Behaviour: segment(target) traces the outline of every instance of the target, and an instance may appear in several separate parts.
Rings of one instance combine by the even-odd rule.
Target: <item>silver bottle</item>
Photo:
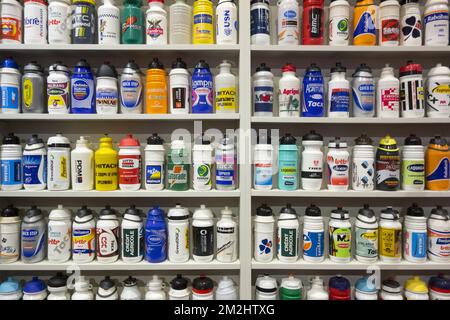
[[[120,107],[121,113],[136,114],[142,113],[143,85],[142,76],[138,65],[133,61],[135,60],[130,60],[124,68],[120,77],[119,85],[120,89]]]
[[[43,70],[41,66],[34,61],[33,61],[25,65],[22,80],[22,113],[45,113],[47,104],[45,101],[45,83]]]
[[[36,263],[43,260],[46,255],[46,234],[47,226],[42,211],[35,206],[32,206],[25,214],[22,224],[21,231],[21,243],[22,247],[21,254],[22,261],[25,263]]]

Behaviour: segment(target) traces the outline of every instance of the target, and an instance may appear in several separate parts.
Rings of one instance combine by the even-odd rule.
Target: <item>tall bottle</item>
[[[278,45],[298,45],[300,36],[299,24],[300,20],[299,13],[299,5],[297,0],[282,0],[278,2]]]
[[[302,108],[301,117],[323,117],[324,113],[325,99],[324,92],[325,94],[324,81],[321,70],[314,62],[306,70],[305,75],[303,79],[302,102]]]
[[[400,38],[400,5],[398,0],[385,0],[381,2],[379,8],[378,22],[379,30],[378,34],[379,38],[379,45],[384,46],[398,46]]]
[[[273,185],[274,166],[274,159],[273,148],[270,136],[260,134],[257,138],[257,143],[254,149],[254,161],[253,170],[254,188],[257,190],[268,190],[272,189]]]
[[[400,37],[400,44],[403,46],[422,46],[422,34],[423,36],[422,27],[421,11],[420,9],[419,0],[402,0],[401,4],[400,25],[401,30]]]
[[[270,45],[270,17],[269,0],[255,0],[251,2],[250,15],[250,23],[251,31],[250,29],[251,41],[251,45]]]
[[[13,113],[15,114],[20,113],[21,81],[21,74],[19,66],[13,58],[9,57],[4,59],[0,65],[0,88],[2,96],[2,105],[1,103],[0,113]]]
[[[278,188],[281,190],[294,190],[298,189],[298,169],[298,149],[295,137],[288,133],[280,138],[280,142],[278,156]]]
[[[403,255],[406,260],[410,262],[425,262],[427,259],[427,246],[428,242],[427,237],[427,220],[424,213],[424,210],[415,203],[407,209],[407,211],[404,222],[404,232],[403,236],[404,242],[403,249],[404,247]]]
[[[335,67],[331,67],[331,78],[328,84],[328,116],[331,118],[348,118],[350,111],[350,82],[346,78],[346,68],[338,62]],[[335,1],[331,3],[338,2]]]
[[[214,13],[213,5],[211,0],[195,0],[193,7],[193,14],[192,18],[193,24],[193,44],[214,44]]]
[[[400,79],[400,102],[401,116],[408,118],[421,118],[425,116],[425,95],[423,83],[422,67],[420,64],[414,63],[410,59],[405,66],[400,67],[399,73]]]
[[[325,17],[324,8],[324,0],[303,0],[303,14],[302,19],[303,23],[302,30],[302,45],[322,45],[324,38],[324,21]]]
[[[214,99],[213,76],[211,72],[208,64],[204,60],[200,60],[195,67],[192,77],[191,97],[192,109],[192,113],[213,113],[214,109]]]
[[[76,147],[71,153],[71,170],[72,186],[72,190],[79,191],[88,191],[94,189],[94,151],[90,148],[88,140],[84,136],[80,136],[80,138],[76,143]]]
[[[74,219],[72,226],[72,258],[75,263],[85,263],[93,261],[95,257],[96,253],[96,223],[93,211],[87,208],[87,206],[82,206],[77,212]]]
[[[381,214],[379,224],[379,256],[382,262],[400,263],[402,254],[402,225],[400,221],[400,217],[399,212],[391,207],[387,207],[385,210],[381,210]]]
[[[74,72],[72,73],[70,86],[71,92],[71,113],[78,114],[91,114],[96,112],[95,107],[95,85],[93,73],[89,64],[85,59],[80,59],[78,63],[75,65]]]
[[[167,188],[170,190],[179,191],[185,191],[189,189],[190,185],[190,153],[187,148],[184,140],[172,140],[170,148],[168,155],[168,166],[167,164],[168,175],[167,173],[168,184]]]
[[[395,140],[390,135],[386,135],[383,139],[380,140],[380,144],[377,149],[376,156],[376,189],[386,191],[395,191],[399,189],[400,185],[400,151]]]
[[[448,145],[446,139],[440,136],[436,136],[430,140],[430,143],[426,151],[425,162],[425,171],[426,179],[425,186],[427,190],[444,191],[449,190],[450,186],[450,150]]]
[[[349,44],[349,34],[350,12],[350,6],[347,0],[335,0],[330,3],[329,10],[328,37],[329,42],[327,43],[331,46],[345,46]]]
[[[352,76],[353,77],[352,86],[353,108],[353,117],[373,117],[375,113],[375,82],[373,76],[372,71],[370,67],[363,63],[356,69]]]
[[[170,208],[167,215],[168,223],[168,260],[171,262],[180,263],[187,262],[190,257],[190,234],[189,211],[187,208],[183,207],[179,204],[176,204],[176,207]]]
[[[126,209],[121,223],[120,234],[121,246],[120,255],[122,259],[125,263],[135,263],[139,262],[143,259],[144,251],[144,225],[142,217],[142,212],[133,205]]]
[[[96,6],[96,0],[73,0],[72,11],[72,29],[71,36],[73,44],[94,44],[96,41],[96,24],[97,26],[96,20],[97,18],[95,4]]]
[[[404,145],[402,149],[401,166],[402,189],[410,191],[417,191],[424,190],[425,184],[425,151],[420,138],[413,134],[405,139]]]
[[[327,163],[328,172],[327,177],[327,186],[329,190],[347,190],[349,185],[349,176],[350,168],[349,164],[350,156],[349,151],[348,153],[347,143],[338,137],[337,137],[328,144],[328,151],[326,159]]]
[[[236,76],[231,73],[231,63],[225,59],[219,66],[219,74],[215,77],[214,81],[215,91],[215,107],[216,113],[237,113],[237,85]]]
[[[49,44],[71,44],[71,38],[70,17],[71,13],[70,0],[50,0],[48,8],[48,40]]]
[[[8,205],[5,209],[1,210],[0,215],[0,264],[8,263],[12,263],[20,259],[21,253],[21,219],[19,215],[19,210],[12,205]]]
[[[215,240],[214,223],[214,215],[212,211],[203,204],[199,207],[201,208],[196,209],[193,215],[192,225],[193,241],[193,257],[195,261],[200,262],[211,262],[214,257],[214,244]]]
[[[96,190],[101,191],[110,191],[117,190],[118,186],[118,155],[117,151],[113,149],[113,140],[106,135],[100,139],[99,144],[99,148],[95,152],[95,186]]]
[[[108,205],[100,211],[99,218],[97,222],[96,229],[96,242],[97,260],[102,263],[111,263],[115,262],[119,258],[120,248],[120,226],[116,211]]]
[[[365,134],[355,139],[355,145],[353,149],[352,164],[352,189],[359,191],[372,190],[374,189],[375,167],[375,155],[374,150],[373,143],[372,139]]]
[[[274,236],[275,222],[272,209],[265,204],[263,204],[256,209],[256,215],[254,219],[254,259],[259,262],[269,262],[273,260],[275,251],[275,240]]]
[[[349,212],[339,207],[331,211],[331,213],[328,230],[329,228],[329,257],[331,261],[345,263],[350,262],[352,258],[352,225],[349,219]]]
[[[238,34],[238,12],[237,7],[234,0],[219,0],[216,10],[216,44],[220,45],[229,44],[237,44]]]
[[[32,135],[27,141],[24,149],[22,162],[23,168],[23,185],[25,190],[44,190],[47,185],[47,151],[44,144],[43,140],[36,135]]]
[[[21,229],[21,248],[22,246],[21,255],[21,260],[25,263],[36,263],[41,261],[46,258],[47,228],[45,219],[41,210],[35,206],[33,206],[27,210],[23,219]]]
[[[103,4],[98,9],[98,44],[120,44],[120,34],[121,36],[120,27],[120,10],[115,4],[115,0],[103,0]]]
[[[439,63],[436,66],[430,69],[427,76],[426,97],[426,113],[427,117],[434,118],[449,118],[450,114],[450,68]]]
[[[149,7],[146,12],[146,43],[150,45],[163,45],[168,43],[168,28],[167,13],[164,7],[164,0],[148,0]]]
[[[274,76],[272,72],[271,73],[271,68],[264,63],[260,63],[262,64],[256,68],[256,71],[253,75],[253,92],[254,116],[273,116],[274,85]]]
[[[399,105],[400,96],[399,98],[399,79],[396,78],[394,74],[394,69],[387,64],[386,64],[384,68],[382,69],[380,78],[378,81],[376,91],[377,89],[377,117],[382,118],[399,118],[400,114]]]
[[[365,204],[364,207],[359,210],[358,213],[355,225],[355,236],[356,252],[355,256],[358,261],[365,262],[375,262],[378,258],[378,229],[379,227],[375,213],[369,206],[370,205]]]
[[[190,44],[192,40],[192,8],[190,5],[186,4],[186,0],[175,0],[175,2],[170,6],[169,11],[169,36],[170,44]]]
[[[2,141],[2,145],[0,149],[0,170],[1,174],[0,179],[0,190],[9,191],[13,191],[22,189],[23,185],[23,177],[22,173],[23,167],[22,147],[20,143],[20,138],[16,136],[12,133],[8,133],[10,134],[4,136]]]
[[[206,136],[201,136],[196,142],[194,146],[192,151],[193,157],[193,190],[203,191],[212,190],[213,168],[213,150],[210,139]]]
[[[172,68],[169,75],[169,96],[170,114],[188,114],[190,111],[190,74],[187,68],[187,64],[180,58],[177,58],[176,62],[172,63]]]
[[[151,263],[159,263],[165,261],[167,258],[167,227],[166,222],[164,216],[164,212],[158,205],[149,210],[146,223],[145,230],[145,260]]]
[[[369,45],[370,46],[376,45],[376,28],[378,7],[375,5],[373,0],[357,0],[354,10],[354,15],[353,19],[354,23],[353,40],[353,44],[356,45],[361,46],[361,45],[365,46]]]
[[[233,212],[226,206],[221,211],[221,218],[217,221],[216,232],[217,232],[216,239],[217,243],[216,254],[217,260],[220,262],[232,262],[236,261],[237,257],[238,247],[238,235],[237,224],[235,220],[232,215]]]
[[[142,74],[139,67],[134,60],[129,60],[122,71],[119,82],[120,92],[120,109],[121,113],[126,114],[138,114],[142,113],[143,97],[142,99],[144,85],[142,79]]]
[[[289,63],[282,67],[282,76],[279,81],[279,90],[278,94],[279,108],[279,117],[300,117],[300,81],[296,74],[296,68],[293,64]]]
[[[237,179],[237,156],[233,137],[226,136],[220,140],[215,150],[216,188],[218,190],[232,190],[236,189]]]
[[[158,58],[153,58],[153,61],[149,65],[147,70],[146,87],[146,113],[153,114],[167,114],[168,112],[167,82],[166,77],[166,73],[163,65]]]
[[[277,241],[278,245],[277,250],[278,256],[278,260],[282,262],[294,262],[298,260],[299,250],[299,223],[296,211],[292,208],[290,204],[288,204],[280,210],[280,214],[278,220],[278,226]]]
[[[324,228],[324,221],[321,212],[320,208],[313,204],[306,208],[305,213],[303,227],[303,260],[311,262],[320,262],[324,260],[325,237]]]
[[[121,32],[122,30],[121,43],[124,44],[144,44],[144,31],[145,27],[144,16],[143,12],[141,11],[142,1],[140,0],[125,0],[123,6],[124,4],[121,14]]]
[[[147,145],[145,148],[145,161],[144,170],[145,188],[148,190],[163,190],[165,186],[165,176],[166,172],[165,161],[165,155],[164,140],[155,133],[147,139]]]
[[[108,62],[104,62],[97,70],[96,79],[97,80],[96,87],[96,110],[97,114],[117,114],[119,110],[119,90],[117,81],[118,75],[115,67]]]
[[[24,30],[23,44],[47,44],[47,30],[46,23],[47,25],[48,8],[48,1],[46,0],[38,1],[32,0],[24,1],[24,9],[23,13],[24,17]],[[1,7],[9,5],[7,3],[3,3]],[[8,9],[2,9],[6,11]]]
[[[323,137],[319,134],[312,130],[308,133],[302,137],[302,146],[305,148],[302,152],[301,175],[301,182],[303,190],[312,190],[317,191],[321,189],[323,176],[323,154],[322,150],[323,142]]]
[[[429,46],[447,46],[449,43],[449,11],[448,0],[427,0],[425,6],[423,22],[424,20],[424,45]]]
[[[60,134],[58,134],[49,138],[47,143],[48,151],[48,158],[47,175],[48,179],[47,184],[48,190],[55,191],[68,190],[70,186],[70,180],[71,182],[70,173],[70,143],[69,139],[65,137]]]

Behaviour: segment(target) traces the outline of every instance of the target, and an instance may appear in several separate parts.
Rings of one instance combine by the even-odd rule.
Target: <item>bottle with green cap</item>
[[[346,263],[351,261],[352,257],[352,252],[351,248],[352,242],[352,225],[349,218],[349,212],[341,207],[339,207],[331,211],[331,215],[329,223],[329,256],[330,260],[335,262]]]
[[[376,153],[376,189],[384,191],[395,191],[399,189],[400,185],[400,151],[395,140],[390,135],[386,135],[383,139],[380,140],[380,143]]]
[[[424,190],[425,182],[425,151],[421,139],[414,134],[410,134],[405,140],[404,145],[402,149],[401,172],[402,184],[402,189],[410,191],[417,191]]]
[[[142,4],[142,0],[125,0],[123,6],[124,4],[121,14],[121,22],[122,36],[121,38],[122,44],[144,44],[144,14],[141,9]]]
[[[355,226],[355,234],[356,252],[355,256],[358,261],[365,262],[375,262],[378,258],[378,224],[376,216],[374,211],[370,208],[368,204],[365,204],[364,207],[359,210],[356,221]]]
[[[278,259],[283,262],[294,262],[298,260],[299,228],[299,222],[297,214],[294,208],[289,203],[281,209],[280,214],[278,220],[278,234],[277,238],[278,246]]]
[[[293,275],[289,275],[288,278],[284,278],[282,279],[279,291],[280,300],[301,300],[302,298],[302,283],[301,279],[295,278]]]

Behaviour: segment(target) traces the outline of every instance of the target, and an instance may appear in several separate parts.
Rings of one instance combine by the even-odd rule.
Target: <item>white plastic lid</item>
[[[167,214],[169,221],[170,219],[175,220],[179,220],[188,219],[189,215],[189,211],[187,208],[183,207],[179,204],[178,205],[177,203],[175,208],[170,208]]]
[[[310,279],[311,285],[315,286],[322,287],[324,286],[323,279],[318,276],[316,276]]]
[[[70,147],[70,141],[67,137],[61,136],[63,135],[59,133],[55,136],[53,136],[48,139],[47,144],[47,145],[58,144],[69,144]]]
[[[436,76],[441,75],[446,76],[450,76],[450,68],[447,67],[442,65],[441,63],[437,63],[435,67],[431,68],[429,72],[428,73],[428,77]]]
[[[63,205],[59,204],[57,208],[52,210],[49,215],[49,219],[52,220],[66,220],[71,218],[71,212],[70,210],[63,207]]]
[[[350,7],[349,3],[347,2],[349,1],[343,0],[338,0],[336,1],[331,1],[330,6],[328,7],[333,8],[331,7],[346,5],[344,6]]]
[[[296,278],[292,275],[288,275],[290,276],[287,278],[283,278],[281,283],[281,287],[288,289],[295,290],[301,289],[302,287],[302,283],[301,279]]]
[[[218,292],[234,290],[235,289],[235,285],[232,279],[227,276],[223,276],[219,282],[218,285],[216,292],[216,293]]]
[[[148,290],[153,291],[158,291],[162,290],[163,286],[163,281],[157,275],[153,275],[152,279],[148,282],[147,286]]]
[[[224,216],[228,217],[232,217],[233,213],[231,209],[230,210],[228,206],[225,206],[224,209],[221,210],[221,216],[224,217]]]
[[[277,284],[276,279],[269,276],[267,275],[262,276],[264,277],[258,277],[255,284],[257,288],[260,288],[267,292],[267,291],[276,292],[277,288]]]
[[[92,287],[90,283],[87,279],[84,278],[84,276],[80,276],[75,283],[74,288],[75,286],[75,291],[84,291],[92,289]]]
[[[87,145],[89,144],[89,140],[84,136],[80,136],[80,137],[76,142],[77,146],[79,144],[83,144]]]
[[[185,144],[184,140],[173,140],[171,143],[171,148],[174,149],[183,149],[185,148]]]
[[[212,210],[207,208],[206,207],[203,203],[200,207],[201,208],[196,209],[193,215],[193,218],[196,219],[205,219],[205,220],[209,219],[213,219],[214,217]]]

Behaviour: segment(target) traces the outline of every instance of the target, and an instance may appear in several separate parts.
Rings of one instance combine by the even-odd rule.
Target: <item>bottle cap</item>
[[[148,218],[159,218],[164,217],[164,210],[162,210],[159,206],[155,206],[149,210],[148,213]]]
[[[48,280],[47,284],[49,288],[62,288],[67,286],[67,281],[68,277],[60,272],[59,271],[56,275]]]
[[[358,212],[358,219],[365,217],[370,219],[374,217],[375,217],[375,212],[370,208],[368,204],[364,204],[363,208],[361,208]],[[361,220],[361,221],[366,222],[366,221]]]
[[[335,137],[334,140],[329,142],[328,147],[331,148],[336,148],[338,149],[347,148],[347,142],[345,140],[341,140],[340,137]]]
[[[210,68],[208,62],[207,64],[205,60],[200,60],[195,66],[196,69],[200,69],[205,68],[203,69],[208,69]]]
[[[296,145],[296,138],[289,133],[286,133],[285,135],[280,138],[280,145]]]
[[[289,63],[288,63],[282,67],[282,72],[296,72],[296,68],[293,64]]]
[[[88,216],[93,215],[93,213],[91,209],[87,209],[89,208],[85,205],[84,205],[79,209],[77,211],[76,216],[79,218],[87,217]]]
[[[373,144],[373,140],[366,134],[364,133],[359,137],[355,139],[355,145],[371,145]]]
[[[99,139],[99,143],[101,144],[104,143],[111,144],[112,146],[113,139],[106,134],[104,136]]]
[[[277,283],[275,279],[267,275],[262,276],[264,277],[258,277],[255,285],[256,289],[260,292],[269,293],[273,293],[277,291]]]
[[[402,291],[402,287],[399,282],[398,282],[393,279],[387,279],[382,282],[382,291],[383,291],[394,294],[400,294]]]
[[[153,291],[160,290],[161,290],[163,286],[163,281],[157,275],[153,275],[152,279],[148,282],[147,286],[149,289],[150,290],[155,290]]]
[[[439,205],[437,207],[432,209],[431,211],[431,215],[438,216],[442,218],[444,220],[448,220],[450,217],[449,218],[449,213],[446,209]]]
[[[400,77],[408,75],[421,74],[422,74],[422,67],[420,64],[414,63],[412,62],[414,61],[409,60],[405,66],[400,67],[399,72]]]
[[[221,214],[222,218],[223,216],[232,217],[233,213],[231,209],[227,206],[226,206],[221,210]]]
[[[406,281],[405,284],[405,290],[414,293],[424,294],[428,293],[428,288],[425,282],[418,276],[414,276]]]
[[[208,277],[202,276],[201,277],[195,278],[193,281],[192,291],[199,294],[205,294],[209,293],[213,290],[214,286],[213,280]]]
[[[182,274],[177,274],[176,278],[172,279],[170,283],[172,289],[175,290],[183,290],[187,289],[188,284],[188,280],[180,275]]]
[[[187,65],[181,58],[177,58],[175,62],[172,65],[172,69],[187,69]]]
[[[36,205],[32,205],[31,208],[26,211],[25,216],[28,218],[36,217],[38,216],[42,216],[42,212]]]
[[[287,203],[285,207],[282,207],[281,211],[280,209],[280,214],[284,214],[297,215],[296,210],[293,208],[292,208],[291,204]]]
[[[257,139],[257,144],[271,144],[271,135],[266,133],[262,133],[258,134]]]
[[[18,217],[19,215],[19,210],[11,204],[1,211],[0,217]]]
[[[100,214],[99,212],[99,216],[113,215],[116,216],[116,211],[113,209],[112,209],[110,205],[106,205],[105,208],[101,209]]]
[[[135,205],[131,205],[130,207],[125,210],[124,214],[128,215],[132,215],[140,217],[142,215],[142,211],[140,209],[136,208],[136,206]]]
[[[315,132],[315,130],[311,130],[310,132],[306,134],[302,137],[302,141],[323,141],[323,136]]]
[[[132,136],[134,135],[131,134],[126,134],[128,135],[124,138],[120,140],[119,147],[140,147],[140,143],[138,139]]]
[[[267,63],[261,63],[260,66],[259,65],[256,69],[256,72],[263,72],[261,71],[271,72],[271,68],[270,67],[265,64]]]
[[[28,63],[24,66],[23,72],[24,70],[24,73],[43,73],[43,69],[41,65],[39,65],[36,61],[32,61]]]
[[[196,219],[213,219],[214,217],[213,212],[203,204],[199,207],[201,208],[196,209],[193,215],[193,218]]]
[[[108,290],[116,286],[113,280],[109,278],[111,277],[106,275],[104,279],[100,281],[99,286],[100,288],[104,290]]]
[[[450,279],[445,277],[443,276],[445,275],[437,275],[439,276],[434,276],[429,279],[429,286],[430,290],[440,293],[446,294],[450,294]]]
[[[152,62],[150,62],[148,69],[160,69],[164,70],[164,65],[160,62],[158,58],[154,57],[156,58],[153,58]]]
[[[447,146],[447,143],[446,139],[438,135],[435,136],[435,137],[430,140],[430,144],[432,144],[442,146]]]
[[[332,210],[331,213],[331,217],[335,219],[346,220],[350,219],[349,218],[349,212],[341,207],[337,207],[337,209]]]
[[[337,62],[334,68],[333,66],[330,71],[331,71],[331,73],[343,72],[345,73],[347,69],[345,68],[347,67],[341,66],[343,65],[339,62]]]
[[[31,281],[26,282],[23,289],[24,293],[31,294],[38,293],[43,291],[47,289],[46,288],[45,282],[37,277],[33,277]]]
[[[319,72],[320,74],[321,70],[320,67],[318,67],[316,63],[311,63],[310,66],[307,67],[306,72],[306,73],[311,72]]]
[[[53,64],[49,67],[49,72],[54,72],[58,71],[62,72],[69,73],[69,71],[68,67],[60,62],[57,62]]]
[[[197,137],[196,142],[197,145],[210,145],[211,143],[210,138],[207,136],[204,135]]]
[[[412,206],[407,209],[407,216],[416,217],[424,217],[424,210],[415,203]]]
[[[414,134],[410,134],[409,137],[406,138],[405,141],[404,145],[422,145],[422,143],[421,139]]]
[[[374,283],[370,281],[369,277],[365,276],[357,280],[355,285],[355,289],[361,292],[368,293],[376,293],[377,291],[376,287]]]
[[[305,212],[305,216],[314,217],[319,217],[321,216],[321,212],[320,208],[315,205],[316,204],[312,204],[306,208]]]
[[[370,67],[363,63],[361,64],[359,65],[361,66],[358,66],[352,76],[353,77],[357,76],[357,73],[362,72],[372,73],[372,71]]]
[[[150,145],[162,145],[164,144],[164,140],[159,136],[158,135],[157,133],[153,133],[147,140],[147,144]]]
[[[8,277],[5,281],[0,284],[0,294],[7,294],[14,293],[20,291],[20,285],[19,281],[11,277]]]
[[[340,275],[336,275],[338,276],[331,277],[329,280],[329,290],[333,297],[342,298],[348,298],[350,295],[350,286],[351,288],[350,282],[348,279]]]
[[[135,70],[140,72],[140,69],[137,63],[133,60],[129,60],[127,64],[126,64],[124,68],[127,68]]]
[[[0,65],[0,68],[8,68],[19,69],[19,65],[16,62],[12,57],[6,57],[8,58],[4,59]]]
[[[398,151],[399,149],[397,145],[396,140],[389,135],[386,135],[385,137],[381,139],[379,145],[379,149],[382,149],[390,151]]]
[[[381,210],[381,217],[386,220],[398,220],[400,219],[399,212],[398,210],[393,209],[393,207],[389,206],[385,209]]]
[[[169,220],[185,220],[189,218],[189,211],[187,208],[183,207],[179,204],[176,204],[175,208],[170,208],[168,212],[167,216]]]
[[[98,68],[96,76],[99,77],[106,77],[117,78],[118,76],[118,74],[114,66],[109,63],[111,62],[105,62]]]
[[[271,208],[266,204],[262,204],[261,206],[256,209],[256,215],[259,216],[273,216],[273,212]]]
[[[131,276],[128,277],[128,278],[123,281],[124,287],[133,287],[137,285],[137,279]]]
[[[40,138],[39,138],[37,134],[34,134],[28,139],[26,144],[29,145],[40,144],[44,144],[43,140]]]
[[[85,68],[90,69],[90,66],[86,59],[80,59],[75,66],[75,68]]]
[[[8,133],[8,135],[4,136],[2,142],[3,145],[12,145],[12,144],[16,145],[20,145],[20,138],[16,136],[12,133]]]

